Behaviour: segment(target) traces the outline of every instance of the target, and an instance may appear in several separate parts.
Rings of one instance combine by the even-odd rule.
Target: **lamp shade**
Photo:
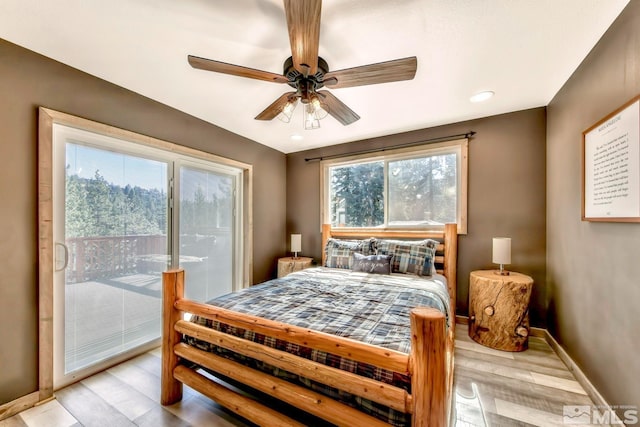
[[[290,122],[293,113],[297,105],[298,101],[297,97],[291,97],[285,104],[280,112],[276,117],[283,122],[288,123]]]
[[[301,234],[291,234],[291,252],[301,252]]]
[[[499,237],[497,238],[493,238],[493,263],[498,264],[511,264],[511,238]]]

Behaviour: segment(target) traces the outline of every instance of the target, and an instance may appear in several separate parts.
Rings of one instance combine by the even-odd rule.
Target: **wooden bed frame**
[[[187,385],[241,416],[259,425],[272,426],[299,426],[304,425],[287,416],[223,385],[180,363],[180,359],[186,359],[223,376],[244,384],[339,426],[389,426],[384,422],[351,407],[318,393],[188,345],[182,342],[182,335],[188,335],[265,362],[291,372],[382,404],[402,412],[412,414],[412,426],[448,426],[453,416],[453,347],[455,315],[457,240],[457,228],[455,224],[446,224],[444,233],[422,232],[386,232],[381,238],[415,239],[432,238],[441,240],[436,261],[439,271],[447,277],[451,301],[451,327],[447,328],[445,315],[434,308],[416,308],[411,311],[411,328],[412,332],[411,353],[407,354],[353,340],[195,302],[184,298],[184,270],[180,269],[163,272],[163,322],[161,390],[161,403],[167,406],[182,399],[182,383]],[[412,393],[385,383],[317,363],[291,354],[183,320],[185,312],[295,343],[410,376]],[[332,231],[330,226],[323,226],[323,248],[328,238],[362,238],[373,237],[371,231]]]

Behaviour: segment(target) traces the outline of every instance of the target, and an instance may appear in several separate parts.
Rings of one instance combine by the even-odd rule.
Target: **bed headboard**
[[[437,248],[435,261],[437,272],[444,275],[447,279],[451,301],[451,306],[454,311],[456,306],[457,241],[457,223],[445,224],[444,231],[424,231],[420,230],[412,231],[398,231],[385,229],[377,236],[375,230],[341,229],[332,229],[331,224],[323,224],[322,231],[322,265],[325,265],[326,257],[324,249],[329,238],[346,239],[364,239],[372,237],[383,239],[414,240],[421,239],[433,239],[441,242]]]

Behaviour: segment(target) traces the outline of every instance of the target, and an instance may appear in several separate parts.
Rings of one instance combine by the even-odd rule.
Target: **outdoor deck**
[[[65,335],[66,371],[71,371],[160,337],[161,305],[161,275],[137,273],[110,279],[98,279],[65,285]]]

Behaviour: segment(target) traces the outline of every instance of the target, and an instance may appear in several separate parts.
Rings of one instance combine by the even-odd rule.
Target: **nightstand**
[[[283,277],[293,272],[302,270],[311,267],[313,259],[309,257],[286,257],[282,258],[278,258],[277,278]]]
[[[474,341],[491,348],[513,352],[526,350],[528,345],[529,325],[529,303],[533,285],[533,279],[526,275],[514,272],[507,275],[500,275],[494,270],[479,270],[470,273],[469,303],[469,335]]]

